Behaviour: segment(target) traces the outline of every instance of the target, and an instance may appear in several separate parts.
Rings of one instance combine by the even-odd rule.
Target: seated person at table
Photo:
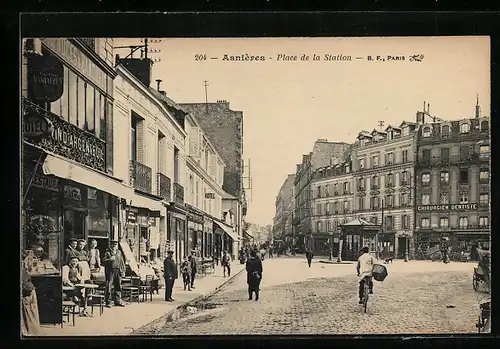
[[[65,292],[76,302],[82,301],[84,297],[84,288],[80,289],[75,287],[76,283],[77,284],[83,283],[83,277],[80,268],[78,264],[79,261],[77,257],[71,257],[68,265],[64,265],[62,269],[62,278],[63,286],[67,286],[76,288],[73,290]]]

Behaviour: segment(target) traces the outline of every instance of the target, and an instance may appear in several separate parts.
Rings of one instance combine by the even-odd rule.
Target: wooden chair
[[[63,322],[61,323],[61,327],[63,327],[64,319],[64,317],[67,317],[68,324],[70,320],[70,316],[72,316],[72,322],[74,327],[75,325],[75,316],[77,304],[75,302],[71,301],[63,301],[62,308]]]
[[[143,302],[147,300],[149,293],[150,299],[150,301],[152,301],[153,289],[152,290],[153,275],[146,275],[146,279],[144,283],[142,283],[144,284],[139,286],[140,293],[142,296],[142,300]]]
[[[91,313],[93,316],[94,312],[94,306],[99,306],[99,313],[100,317],[103,314],[104,310],[105,297],[104,292],[105,292],[104,288],[99,287],[101,288],[96,289],[93,294],[89,297],[89,300],[91,308]]]
[[[138,303],[140,302],[140,291],[139,287],[141,282],[140,278],[132,277],[130,280],[130,285],[128,285],[122,286],[122,298],[127,300],[129,304],[135,301]]]

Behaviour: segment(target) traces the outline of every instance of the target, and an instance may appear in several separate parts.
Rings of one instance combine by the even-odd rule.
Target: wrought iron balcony
[[[152,194],[152,169],[149,167],[137,161],[131,160],[129,164],[130,184],[132,186],[136,189],[143,192],[147,193]]]
[[[171,190],[172,192],[171,186],[171,182],[170,178],[165,175],[161,173],[157,173],[157,195],[168,201],[172,200],[171,199]]]
[[[46,110],[23,97],[22,102],[22,112],[23,118],[32,115],[40,116],[46,118],[52,123],[53,129],[50,135],[42,139],[26,139],[27,142],[51,152],[103,172],[106,172],[106,143],[102,140],[70,123],[66,121],[59,116]]]
[[[183,186],[178,183],[174,183],[173,187],[174,189],[174,202],[180,204],[184,204],[184,190]]]

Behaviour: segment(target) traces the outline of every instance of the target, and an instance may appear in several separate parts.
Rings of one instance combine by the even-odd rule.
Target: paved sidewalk
[[[152,301],[128,304],[124,307],[105,308],[102,316],[99,316],[99,312],[98,308],[94,307],[94,317],[87,318],[75,316],[75,327],[70,323],[65,322],[63,328],[58,325],[42,325],[43,336],[53,336],[126,335],[174,310],[183,304],[188,303],[199,297],[202,297],[213,292],[223,284],[230,280],[244,269],[244,265],[242,265],[237,262],[233,262],[231,266],[232,277],[223,277],[223,271],[221,266],[216,266],[214,274],[210,274],[203,278],[195,280],[195,288],[191,292],[183,290],[182,278],[176,280],[172,297],[176,300],[170,303],[164,301],[164,288],[160,290],[160,295],[154,294]]]

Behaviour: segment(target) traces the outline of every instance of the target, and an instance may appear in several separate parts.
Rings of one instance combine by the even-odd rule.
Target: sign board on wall
[[[477,210],[479,205],[475,204],[444,204],[442,205],[417,205],[417,211],[422,212],[430,212],[434,211],[438,212],[447,211],[452,211],[473,210]]]
[[[205,198],[208,199],[215,199],[215,194],[213,193],[205,193]]]
[[[28,86],[31,95],[31,99],[50,103],[59,100],[63,94],[64,78],[64,69],[62,63],[57,57],[49,55],[44,56],[36,54],[30,54],[28,57]]]

